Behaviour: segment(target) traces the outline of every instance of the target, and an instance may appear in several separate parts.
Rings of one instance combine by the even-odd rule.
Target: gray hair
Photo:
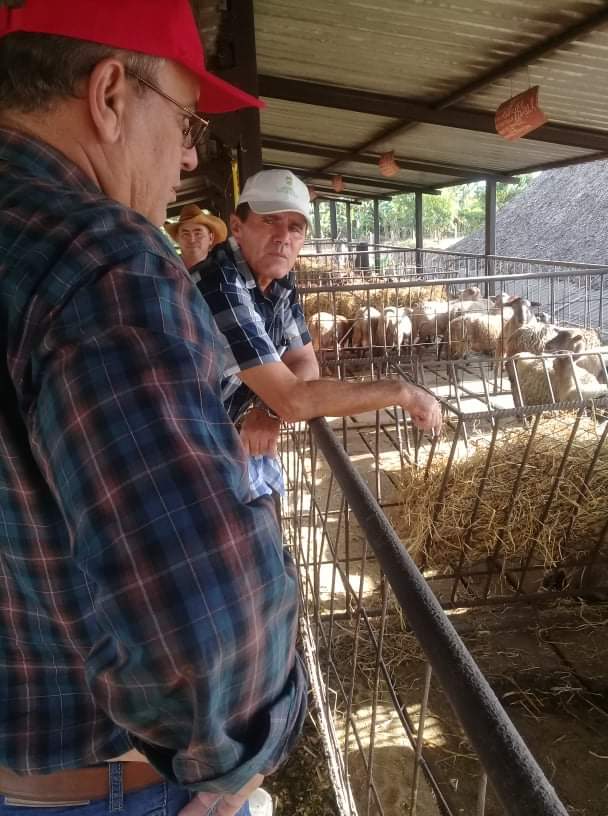
[[[157,75],[162,58],[127,51],[100,44],[54,35],[17,32],[0,39],[0,111],[13,111],[28,113],[48,111],[56,102],[76,95],[78,83],[87,77],[101,60],[111,57],[118,57],[127,69],[153,82]],[[137,92],[143,92],[139,83]]]

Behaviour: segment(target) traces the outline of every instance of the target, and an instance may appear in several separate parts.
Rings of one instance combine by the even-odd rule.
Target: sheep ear
[[[583,336],[580,334],[576,334],[578,335],[575,335],[571,338],[573,343],[579,342],[583,341]]]

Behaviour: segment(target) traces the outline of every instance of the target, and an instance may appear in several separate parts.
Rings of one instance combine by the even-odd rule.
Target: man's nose
[[[182,148],[182,155],[181,166],[182,170],[188,171],[190,172],[196,169],[198,162],[198,157],[196,147],[189,148]]]
[[[286,224],[278,223],[274,225],[273,238],[276,242],[284,243],[287,242],[289,236],[289,232],[288,228]]]

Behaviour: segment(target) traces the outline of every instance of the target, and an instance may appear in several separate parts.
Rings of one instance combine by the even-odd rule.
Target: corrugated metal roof
[[[376,186],[346,182],[346,190],[382,195],[405,185],[423,190],[484,178],[499,178],[533,169],[608,157],[608,0],[389,0],[246,0],[223,13],[237,29],[241,20],[247,28],[249,4],[253,4],[259,88],[268,105],[261,113],[262,159],[266,164],[292,167],[308,179],[335,174],[376,180]],[[540,87],[540,103],[550,122],[516,143],[495,134],[493,119],[496,108],[509,97],[537,83]],[[219,69],[224,59],[228,81],[249,82],[230,61],[230,46],[219,40],[216,58],[206,44]],[[393,150],[402,169],[393,179],[382,179],[377,163],[381,152]],[[239,143],[241,120],[215,124],[221,139],[233,147]],[[218,30],[219,18],[205,18],[207,0],[193,0],[203,34]],[[190,177],[176,207],[194,198],[198,188]]]
[[[280,136],[341,147],[349,147],[354,143],[372,138],[375,134],[394,122],[391,118],[361,114],[356,112],[344,111],[313,105],[308,105],[265,98],[268,107],[261,114],[263,136]]]
[[[491,116],[502,101],[536,83],[541,87],[540,101],[551,122],[577,128],[564,135],[553,131],[549,142],[531,137],[511,143],[488,131],[428,123],[414,124],[385,138],[385,133],[412,120],[370,114],[366,103],[357,111],[325,106],[334,102],[320,88],[314,104],[282,98],[267,98],[268,107],[261,115],[262,137],[302,142],[319,150],[315,157],[292,150],[264,149],[264,160],[296,167],[326,169],[348,175],[382,178],[369,158],[391,149],[404,161],[452,164],[478,178],[486,173],[509,172],[525,168],[579,160],[608,153],[608,108],[605,91],[608,74],[608,17],[608,5],[601,0],[572,0],[558,5],[552,0],[442,0],[406,1],[324,0],[254,0],[258,70],[262,79],[283,78],[321,84],[331,91],[337,88],[386,95],[422,105],[427,110],[452,108],[441,103],[481,77],[577,26],[564,43],[519,67],[513,63],[505,76],[496,75],[491,83],[453,100],[456,114],[474,110]],[[422,167],[403,169],[394,180],[423,186],[449,184],[466,179],[462,172],[453,175]],[[341,165],[333,155],[322,156],[322,147],[339,147],[353,152]],[[600,132],[591,147],[578,130]],[[356,159],[362,150],[369,160],[364,165]],[[359,107],[356,93],[352,93],[352,107]],[[381,99],[374,107],[375,114],[383,110]]]
[[[413,2],[409,0],[384,0],[380,3],[361,0],[307,0],[254,0],[259,73],[296,77],[417,98],[438,98],[486,70],[580,21],[604,5],[601,1],[580,0],[558,4],[553,0],[465,0]]]

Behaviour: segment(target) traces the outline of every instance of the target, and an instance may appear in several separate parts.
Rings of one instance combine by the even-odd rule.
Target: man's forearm
[[[413,388],[404,382],[387,380],[365,383],[353,383],[329,379],[318,379],[305,381],[299,380],[294,386],[288,405],[281,414],[287,421],[307,420],[320,416],[345,416],[380,409],[394,405],[405,405]]]
[[[321,416],[347,416],[396,405],[400,406],[409,413],[414,424],[423,430],[439,431],[441,424],[441,408],[435,397],[423,389],[401,380],[382,380],[364,383],[356,383],[327,379],[299,379],[284,363],[272,363],[241,371],[240,377],[249,388],[256,393],[261,400],[283,419],[289,422],[312,419]]]

